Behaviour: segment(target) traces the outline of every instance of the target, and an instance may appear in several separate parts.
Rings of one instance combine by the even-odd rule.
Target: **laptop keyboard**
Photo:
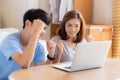
[[[72,66],[68,66],[64,68],[69,69],[72,68],[70,67]]]

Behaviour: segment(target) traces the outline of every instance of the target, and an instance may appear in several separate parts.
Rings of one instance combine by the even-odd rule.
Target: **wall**
[[[49,8],[50,8],[49,4],[49,0],[10,0],[12,1],[8,0],[0,0],[0,3],[2,3],[4,7],[3,10],[3,14],[2,18],[3,16],[2,25],[4,27],[13,27],[21,29],[22,23],[22,21],[23,13],[30,8],[36,8],[38,7],[45,10],[45,11],[49,12]],[[102,24],[110,24],[112,23],[112,19],[110,18],[112,18],[111,11],[112,7],[111,7],[112,5],[111,4],[112,0],[94,0],[93,11],[93,23]],[[50,26],[47,30],[47,32],[44,38],[44,39],[48,39],[46,40],[50,39]]]
[[[8,0],[0,0],[0,3],[2,3],[2,27],[16,27],[14,28],[22,29],[22,28],[23,23],[22,25],[23,16],[24,12],[30,8],[35,8],[39,7],[39,0],[10,0],[12,1]]]
[[[40,2],[40,6],[39,7],[49,13],[50,11],[49,0],[39,0]],[[46,31],[46,33],[44,37],[43,38],[43,39],[48,40],[50,39],[50,26],[49,26]]]
[[[94,0],[94,1],[93,5],[94,3],[93,8],[93,23],[102,24],[112,24],[112,0]]]
[[[49,12],[49,9],[48,0],[11,0],[13,1],[5,0],[0,0],[0,4],[1,2],[2,4],[0,7],[0,9],[2,5],[2,25],[0,26],[5,27],[14,27],[20,29],[22,29],[23,21],[22,23],[23,18],[23,15],[25,11],[31,8],[40,8],[48,12]],[[44,36],[44,39],[48,39],[46,40],[50,39],[50,27],[49,27],[46,32],[48,33]]]
[[[1,27],[1,2],[0,4],[0,29]]]

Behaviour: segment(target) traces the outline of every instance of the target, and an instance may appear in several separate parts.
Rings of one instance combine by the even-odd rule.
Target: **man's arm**
[[[24,50],[23,53],[17,52],[10,57],[14,60],[15,60],[15,62],[22,66],[24,68],[28,68],[30,65],[33,59],[34,54],[37,40],[37,35],[38,37],[37,33],[33,35],[33,36]]]
[[[33,59],[35,51],[36,46],[40,31],[41,31],[43,26],[43,22],[42,22],[39,20],[34,20],[33,25],[32,23],[32,27],[34,27],[34,31],[33,29],[34,33],[30,39],[28,43],[23,52],[24,53],[17,52],[11,56],[12,59],[16,61],[15,62],[22,66],[24,68],[28,68],[30,65]]]

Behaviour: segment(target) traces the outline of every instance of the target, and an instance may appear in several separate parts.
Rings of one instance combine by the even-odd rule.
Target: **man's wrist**
[[[55,54],[53,57],[49,56],[49,55],[48,53],[47,58],[52,61],[55,60]]]

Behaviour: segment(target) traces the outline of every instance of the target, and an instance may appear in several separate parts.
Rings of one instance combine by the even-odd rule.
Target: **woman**
[[[70,10],[72,11],[67,12],[64,16],[62,21],[60,25],[60,27],[58,31],[58,35],[52,38],[53,41],[56,42],[56,46],[57,46],[55,51],[55,55],[56,59],[55,58],[54,63],[62,62],[71,61],[75,53],[75,51],[74,51],[76,47],[76,45],[78,45],[80,43],[86,43],[93,40],[91,39],[93,38],[88,37],[87,36],[85,40],[85,37],[86,33],[85,35],[86,29],[85,31],[86,26],[85,21],[82,15],[83,14],[79,14],[81,13],[75,10]]]

